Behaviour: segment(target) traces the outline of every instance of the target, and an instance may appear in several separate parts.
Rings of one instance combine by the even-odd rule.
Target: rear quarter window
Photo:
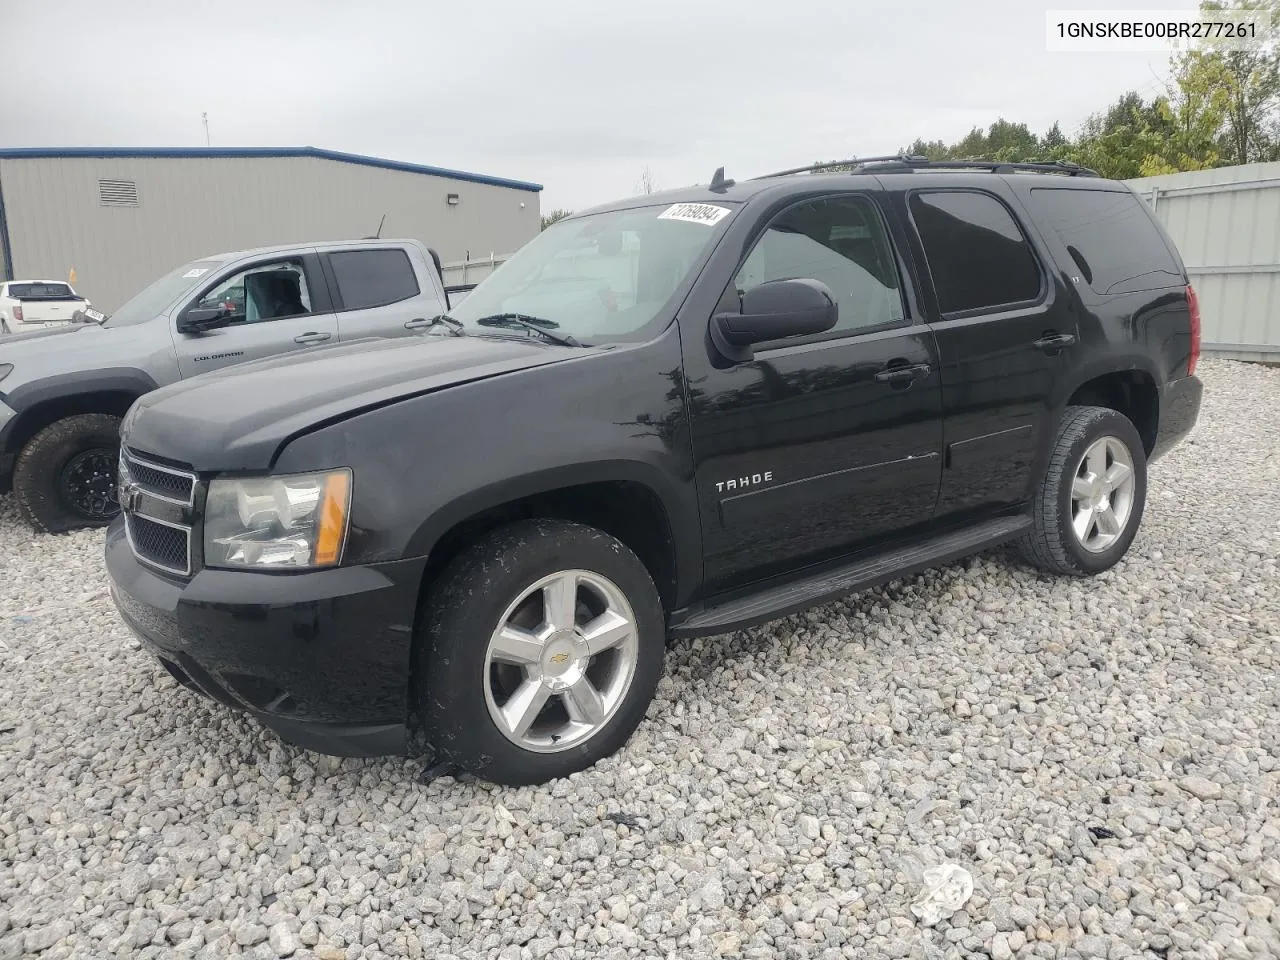
[[[1037,188],[1031,191],[1032,207],[1038,221],[1056,233],[1091,290],[1100,295],[1110,295],[1184,285],[1185,281],[1180,268],[1140,199],[1128,192],[1076,189]]]

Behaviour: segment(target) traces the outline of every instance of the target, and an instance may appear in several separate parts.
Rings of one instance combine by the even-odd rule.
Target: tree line
[[[1280,0],[1206,0],[1199,5],[1202,11],[1269,11],[1274,36],[1258,49],[1243,51],[1195,48],[1174,54],[1170,62],[1170,78],[1162,92],[1148,99],[1135,91],[1126,92],[1106,108],[1090,115],[1073,135],[1067,136],[1056,122],[1040,136],[1023,123],[1000,118],[985,129],[976,127],[956,143],[919,138],[899,151],[938,160],[982,159],[1010,162],[1065,161],[1093,169],[1106,178],[1125,179],[1280,159]],[[542,229],[571,214],[570,210],[556,209],[542,217]],[[647,166],[641,177],[641,192],[651,193],[656,187]]]
[[[1074,136],[1067,136],[1056,122],[1042,135],[1034,134],[1026,124],[999,118],[986,129],[974,128],[958,142],[918,139],[902,151],[935,159],[987,159],[1011,162],[1067,161],[1091,168],[1108,178],[1124,179],[1280,159],[1280,46],[1274,38],[1259,49],[1244,51],[1192,49],[1172,55],[1169,81],[1163,92],[1148,100],[1134,90],[1126,93],[1105,109],[1090,115]],[[1201,11],[1270,11],[1274,28],[1280,28],[1280,0],[1209,0],[1200,4]]]

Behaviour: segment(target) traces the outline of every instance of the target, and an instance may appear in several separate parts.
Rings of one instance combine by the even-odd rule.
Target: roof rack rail
[[[1027,162],[1013,162],[971,159],[957,160],[932,160],[924,156],[904,154],[859,158],[808,165],[752,178],[757,180],[852,167],[851,173],[912,171],[917,169],[926,170],[970,170],[997,173],[1028,172],[1088,177],[1099,177],[1098,171],[1062,160]]]
[[[844,160],[820,163],[789,169],[759,176],[751,179],[765,179],[786,176],[801,173],[810,173],[850,166],[856,166],[871,163],[898,161],[905,161],[911,159],[927,160],[923,157],[909,157],[904,154],[891,155],[862,158],[853,158]]]

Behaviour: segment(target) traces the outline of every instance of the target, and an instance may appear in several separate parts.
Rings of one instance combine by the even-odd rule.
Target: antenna
[[[381,231],[385,222],[387,213],[384,213],[377,229],[374,235],[364,237],[363,239],[380,239]]]
[[[724,192],[730,187],[734,185],[735,181],[731,179],[726,179],[724,175],[725,171],[723,166],[716,169],[711,182],[709,189],[714,192]]]
[[[211,145],[210,137],[209,133],[208,116],[207,112],[202,112],[201,116],[206,138],[206,145],[207,147]]]

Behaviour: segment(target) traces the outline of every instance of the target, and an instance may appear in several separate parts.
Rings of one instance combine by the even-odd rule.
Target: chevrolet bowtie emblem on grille
[[[130,480],[123,480],[120,485],[118,493],[119,504],[122,510],[135,513],[139,510],[142,500],[142,489]]]
[[[565,662],[568,658],[568,653],[558,653],[551,657],[551,662],[558,664]]]

